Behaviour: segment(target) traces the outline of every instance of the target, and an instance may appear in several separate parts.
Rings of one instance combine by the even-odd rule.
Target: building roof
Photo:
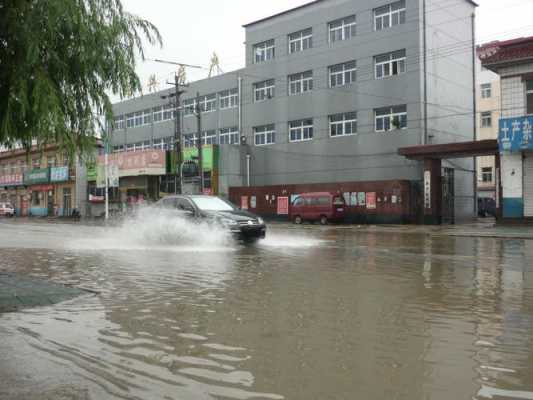
[[[468,157],[479,156],[493,155],[497,154],[499,150],[497,139],[488,139],[490,140],[485,140],[465,142],[459,142],[443,144],[421,145],[405,147],[398,149],[398,154],[404,156],[409,159],[415,160],[432,159],[448,159]]]
[[[494,41],[477,47],[477,52],[479,57],[485,67],[495,64],[499,64],[533,59],[533,36],[531,37],[523,37],[505,41]]]
[[[272,15],[243,25],[244,29],[249,27],[268,20],[288,14],[301,9],[314,5],[328,0],[315,0],[308,3],[303,4],[303,5],[292,8]],[[478,4],[472,0],[463,0],[465,1],[476,7],[478,6]]]

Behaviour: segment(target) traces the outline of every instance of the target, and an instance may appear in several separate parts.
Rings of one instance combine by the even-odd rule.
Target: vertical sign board
[[[248,210],[248,196],[241,196],[241,209],[244,210]]]
[[[374,192],[369,192],[367,193],[366,194],[366,205],[367,209],[375,209],[377,208],[376,203],[376,193]]]
[[[277,214],[280,215],[288,215],[289,213],[289,198],[287,197],[278,197],[277,200]]]
[[[424,173],[424,208],[427,209],[431,209],[431,171],[427,170]]]

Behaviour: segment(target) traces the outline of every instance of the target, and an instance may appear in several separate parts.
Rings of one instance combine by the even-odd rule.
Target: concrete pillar
[[[438,225],[442,223],[442,190],[441,177],[442,163],[440,159],[424,159],[424,166],[423,196],[424,218],[424,224],[429,225]]]

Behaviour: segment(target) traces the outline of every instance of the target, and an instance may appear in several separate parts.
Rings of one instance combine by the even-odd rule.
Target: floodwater
[[[221,232],[204,227],[195,227],[160,217],[144,217],[116,228],[36,223],[0,223],[0,272],[7,271],[85,288],[99,292],[56,305],[0,315],[0,399],[241,399],[408,399],[533,399],[533,243],[522,240],[439,236],[404,233],[363,232],[352,229],[271,226],[267,240],[249,247],[234,243]]]

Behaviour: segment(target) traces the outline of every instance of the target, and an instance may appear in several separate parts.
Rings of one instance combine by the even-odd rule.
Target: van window
[[[293,203],[294,206],[304,206],[305,204],[305,199],[301,197],[299,197],[295,199]]]
[[[330,203],[330,198],[325,196],[320,196],[322,197],[318,197],[317,202],[318,205],[329,205]]]

